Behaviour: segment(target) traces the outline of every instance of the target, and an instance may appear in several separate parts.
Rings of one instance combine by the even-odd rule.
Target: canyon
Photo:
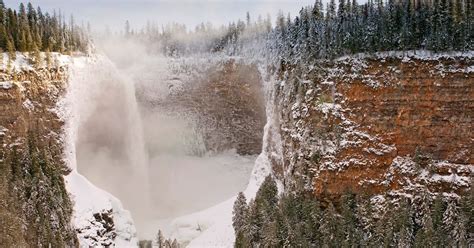
[[[63,58],[62,64],[50,69],[19,68],[13,72],[3,70],[0,75],[0,121],[1,159],[0,196],[1,244],[7,246],[18,244],[29,246],[48,243],[54,246],[109,245],[137,244],[137,233],[151,239],[158,229],[164,229],[167,235],[191,247],[203,245],[230,245],[234,237],[231,225],[233,195],[242,190],[251,199],[266,175],[274,175],[281,191],[309,191],[327,202],[336,200],[347,191],[376,195],[387,193],[394,197],[412,194],[419,191],[442,192],[448,195],[462,195],[471,186],[474,167],[472,121],[474,106],[474,64],[472,54],[453,56],[396,56],[390,55],[344,57],[333,61],[303,67],[283,63],[271,73],[263,74],[260,65],[233,58],[224,58],[202,66],[198,59],[172,60],[134,61],[135,67],[126,67],[116,58],[97,57]],[[32,216],[51,216],[52,221]],[[150,70],[150,63],[157,70]]]

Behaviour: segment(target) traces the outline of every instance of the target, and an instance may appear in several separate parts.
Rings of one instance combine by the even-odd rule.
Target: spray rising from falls
[[[135,96],[135,91],[133,83],[119,72],[109,60],[102,55],[87,59],[83,64],[75,65],[71,76],[67,99],[70,110],[70,119],[67,123],[68,139],[72,143],[68,149],[71,156],[69,163],[96,185],[108,191],[123,201],[126,208],[134,213],[149,212],[149,198],[147,158],[144,142],[141,120]]]
[[[117,197],[131,213],[141,238],[153,238],[159,229],[166,229],[162,219],[170,219],[207,208],[229,198],[245,188],[257,154],[261,146],[261,138],[256,135],[262,132],[265,121],[264,109],[258,88],[259,80],[258,71],[250,66],[240,66],[233,62],[227,63],[228,58],[212,60],[199,58],[174,59],[155,55],[151,57],[137,47],[113,50],[114,46],[107,45],[108,51],[92,58],[73,72],[67,97],[73,106],[68,128],[73,145],[68,149],[79,171],[93,183]],[[131,57],[123,52],[131,50],[135,51]],[[123,41],[121,48],[128,43]]]

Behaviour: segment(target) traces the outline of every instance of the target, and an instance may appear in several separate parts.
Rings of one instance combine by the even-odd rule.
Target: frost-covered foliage
[[[125,31],[120,35],[126,38],[140,41],[145,45],[150,52],[164,54],[171,57],[179,57],[205,53],[210,53],[217,54],[222,53],[226,55],[234,56],[240,54],[248,44],[254,43],[267,35],[272,29],[270,17],[264,19],[260,18],[256,21],[251,20],[248,14],[246,22],[239,20],[220,27],[214,27],[211,23],[201,24],[197,26],[191,31],[184,25],[176,23],[169,24],[161,28],[155,24],[149,23],[139,31],[131,30],[127,21]]]
[[[235,247],[467,247],[472,241],[473,228],[474,190],[459,199],[430,194],[426,191],[421,191],[412,198],[392,198],[388,195],[372,197],[347,193],[335,204],[322,201],[302,192],[285,194],[278,198],[274,180],[269,176],[261,186],[254,201],[247,204],[238,197],[234,207],[234,225],[236,233]]]
[[[277,23],[271,44],[273,50],[281,60],[288,62],[307,62],[317,59],[331,59],[339,56],[363,52],[367,53],[398,50],[402,51],[424,49],[436,51],[463,51],[473,49],[474,39],[474,14],[472,1],[458,0],[418,1],[411,0],[393,1],[369,1],[361,5],[354,1],[339,0],[337,8],[335,0],[330,0],[324,11],[322,1],[317,0],[314,6],[302,8],[299,15],[293,20],[288,17],[287,20],[281,13],[277,18]]]
[[[3,160],[0,164],[0,174],[8,178],[4,185],[9,192],[8,196],[3,199],[6,203],[0,212],[0,222],[3,227],[0,232],[4,234],[15,232],[12,237],[23,235],[26,242],[31,245],[47,244],[58,247],[74,246],[78,243],[68,217],[72,216],[72,205],[61,174],[61,169],[54,157],[54,145],[50,149],[41,140],[40,131],[28,131],[26,144],[13,144],[8,151],[0,151]],[[9,212],[17,215],[25,226],[16,226],[17,222],[4,215]],[[21,244],[22,239],[15,240],[16,244],[9,244],[9,237],[0,238],[0,243],[7,246]],[[35,235],[26,234],[34,230]],[[8,226],[9,230],[4,230]]]

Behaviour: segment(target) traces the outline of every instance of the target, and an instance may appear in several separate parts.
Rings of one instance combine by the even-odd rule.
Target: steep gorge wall
[[[0,247],[71,247],[78,246],[78,241],[74,230],[70,222],[73,210],[73,205],[66,190],[63,177],[68,171],[67,167],[63,161],[63,146],[61,138],[62,124],[55,110],[57,101],[64,92],[67,79],[67,73],[64,67],[48,69],[24,70],[12,72],[0,71],[0,224]]]
[[[361,193],[376,194],[387,192],[395,194],[407,194],[426,189],[432,192],[460,193],[470,185],[474,171],[474,124],[474,62],[472,57],[466,57],[429,59],[411,58],[393,58],[365,59],[346,58],[330,63],[323,63],[304,69],[283,64],[280,73],[280,83],[277,87],[275,104],[281,130],[283,161],[274,161],[273,167],[276,174],[289,190],[308,189],[319,195],[335,197],[349,190]]]
[[[194,74],[188,78],[178,75],[169,80],[168,87],[169,91],[164,99],[150,99],[143,94],[138,96],[147,105],[151,105],[155,112],[169,113],[173,115],[182,115],[190,118],[194,125],[195,131],[202,139],[203,146],[207,152],[219,153],[228,150],[235,149],[239,155],[256,155],[261,153],[263,130],[266,121],[265,110],[265,101],[263,95],[263,85],[261,76],[255,64],[247,64],[240,60],[232,59],[225,59],[217,62],[207,62],[209,65],[200,65],[207,69]],[[186,67],[186,62],[179,66]]]

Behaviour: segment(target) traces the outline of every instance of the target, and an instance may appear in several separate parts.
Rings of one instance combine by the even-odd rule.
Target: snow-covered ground
[[[162,220],[161,226],[168,228],[162,231],[167,237],[176,238],[180,243],[187,244],[187,247],[233,247],[235,237],[232,225],[232,212],[235,196],[223,202],[202,211],[170,220]],[[244,192],[248,199],[255,197],[256,192],[266,176],[270,173],[270,166],[266,154],[262,153],[257,159],[247,187]]]
[[[73,225],[78,232],[78,236],[81,247],[93,247],[104,246],[108,244],[115,244],[115,247],[135,247],[138,241],[134,224],[130,212],[124,209],[120,201],[110,194],[98,188],[91,183],[84,177],[75,170],[65,177],[66,184],[66,188],[71,195],[71,199],[74,203]],[[104,226],[104,220],[98,220],[94,215],[100,213],[109,213],[113,220],[113,226],[115,230],[109,233]]]
[[[0,70],[5,70],[9,69],[13,71],[27,71],[32,70],[36,68],[45,68],[47,65],[45,60],[47,55],[43,52],[40,55],[42,59],[41,63],[37,66],[34,66],[31,62],[31,56],[26,53],[16,52],[16,59],[9,64],[9,60],[8,53],[4,52],[5,53],[0,53]],[[71,56],[61,54],[56,52],[51,52],[51,60],[52,66],[62,66],[69,65],[73,60]],[[10,68],[7,67],[10,66]]]

